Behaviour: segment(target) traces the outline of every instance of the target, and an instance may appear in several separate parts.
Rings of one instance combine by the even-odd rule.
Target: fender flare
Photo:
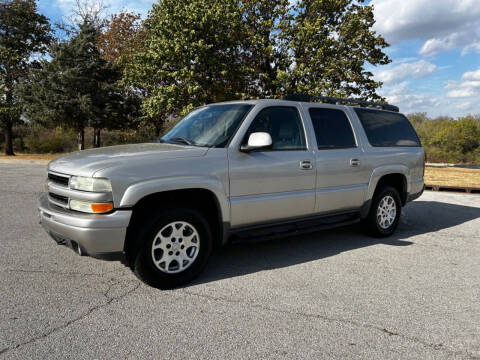
[[[392,164],[378,167],[373,170],[370,178],[368,186],[365,200],[364,204],[361,209],[361,217],[364,218],[368,215],[370,208],[372,200],[374,194],[379,181],[383,176],[391,174],[400,174],[404,176],[406,180],[406,191],[408,195],[410,188],[410,178],[409,169],[407,166],[400,164]]]
[[[220,180],[212,177],[194,176],[188,176],[184,177],[180,177],[160,178],[152,179],[136,183],[129,186],[124,193],[120,201],[120,207],[133,207],[139,201],[146,196],[167,191],[193,189],[199,189],[211,191],[216,199],[222,219],[220,220],[224,223],[230,223],[230,208],[228,199],[226,195],[226,191]]]

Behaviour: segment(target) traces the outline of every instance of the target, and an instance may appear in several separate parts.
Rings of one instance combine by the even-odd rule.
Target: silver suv
[[[255,237],[263,239],[324,229],[360,221],[372,236],[390,236],[397,226],[403,205],[421,195],[424,188],[424,151],[412,126],[395,106],[345,99],[323,98],[318,102],[308,102],[301,98],[289,100],[249,100],[212,104],[195,109],[156,143],[125,145],[75,152],[56,159],[48,165],[47,192],[39,200],[40,223],[58,243],[67,245],[80,254],[108,258],[122,257],[142,280],[155,287],[172,288],[192,280],[205,266],[213,248],[235,240]]]

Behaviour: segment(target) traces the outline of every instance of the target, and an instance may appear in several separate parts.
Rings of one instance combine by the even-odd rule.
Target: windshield
[[[209,147],[225,147],[233,134],[241,122],[253,105],[245,104],[225,104],[223,105],[211,105],[198,108],[193,110],[170,131],[160,139],[163,142],[176,143],[190,145]]]

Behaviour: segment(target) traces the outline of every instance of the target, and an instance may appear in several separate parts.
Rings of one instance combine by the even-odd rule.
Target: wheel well
[[[378,182],[376,187],[376,191],[385,185],[389,185],[394,187],[399,193],[403,207],[405,205],[407,197],[407,183],[406,178],[403,174],[397,173],[392,174],[388,174],[381,177]]]
[[[204,189],[183,189],[177,190],[154,193],[146,196],[137,202],[134,206],[131,220],[127,230],[127,234],[124,247],[124,250],[129,264],[133,264],[137,253],[141,245],[139,241],[136,241],[138,232],[136,229],[138,224],[153,211],[159,211],[159,207],[165,209],[170,206],[192,208],[201,212],[209,223],[215,245],[221,244],[222,228],[222,218],[219,204],[217,199],[212,191]]]

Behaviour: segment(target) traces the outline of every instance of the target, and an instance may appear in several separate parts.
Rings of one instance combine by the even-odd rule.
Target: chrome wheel
[[[199,252],[200,244],[200,238],[198,233],[194,226],[186,222],[179,221],[169,223],[158,232],[153,241],[151,253],[153,261],[157,268],[161,271],[169,274],[181,272],[190,267],[197,257]]]
[[[397,212],[397,208],[396,203],[393,197],[389,195],[387,195],[380,200],[377,210],[377,222],[382,229],[388,229],[394,223],[396,216]]]

